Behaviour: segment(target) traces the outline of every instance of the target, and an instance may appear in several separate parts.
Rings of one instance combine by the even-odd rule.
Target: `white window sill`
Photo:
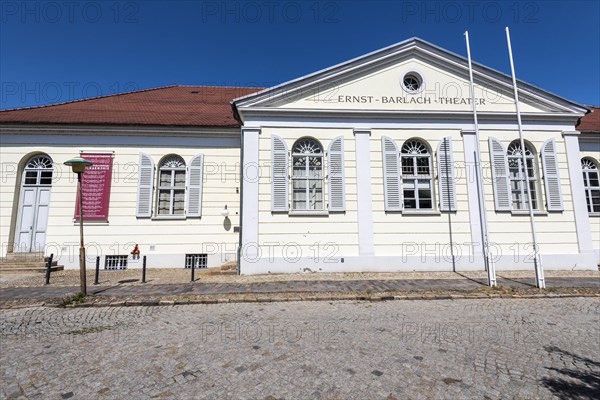
[[[329,212],[325,210],[313,210],[315,211],[307,210],[292,210],[287,214],[290,216],[328,216]]]
[[[168,215],[163,215],[161,216],[154,216],[150,219],[153,220],[185,220],[187,217],[184,215],[179,216],[179,215],[174,216]]]
[[[441,215],[441,212],[434,210],[403,210],[401,213],[404,215]]]
[[[515,210],[511,211],[512,216],[513,215],[518,215],[529,216],[530,214],[528,210],[524,210],[514,211]],[[535,217],[536,216],[547,216],[548,214],[548,212],[536,210],[535,209],[533,213]]]

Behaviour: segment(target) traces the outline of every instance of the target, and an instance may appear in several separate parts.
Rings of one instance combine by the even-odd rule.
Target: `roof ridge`
[[[26,110],[33,109],[50,107],[81,102],[100,99],[120,96],[129,94],[140,93],[156,90],[176,87],[181,85],[174,84],[172,85],[168,85],[150,88],[141,89],[124,92],[115,93],[97,96],[77,99],[55,103],[23,107],[19,107],[0,110],[0,113],[4,112],[20,110]]]
[[[188,87],[209,88],[233,88],[252,89],[261,89],[264,87],[260,86],[245,86],[225,85],[185,85],[179,84],[173,86],[180,87]]]
[[[254,93],[235,98],[230,103],[236,108],[240,105],[256,104],[266,99],[274,99],[273,93],[284,93],[290,90],[294,91],[329,81],[345,74],[355,73],[366,65],[380,62],[383,58],[394,57],[401,53],[415,52],[437,52],[440,58],[447,59],[458,64],[459,68],[468,69],[468,59],[463,55],[439,46],[418,37],[414,36],[393,44],[341,62],[333,65],[284,82]],[[569,107],[581,108],[586,109],[583,105],[568,99],[520,79],[516,79],[520,91],[528,91],[542,99],[542,101],[558,103],[560,102],[567,103]],[[504,80],[507,85],[511,82],[511,76],[506,73],[478,62],[472,61],[473,71],[477,72],[480,76],[493,75],[499,76],[498,80]],[[567,109],[567,105],[559,104],[560,108]]]
[[[114,93],[91,97],[77,99],[54,103],[30,106],[12,108],[4,109],[0,109],[0,113],[4,112],[22,110],[36,109],[75,103],[87,101],[107,98],[130,94],[147,92],[157,90],[179,87],[202,88],[224,88],[247,89],[265,89],[262,87],[238,86],[199,85],[188,85],[175,84],[169,85],[135,90],[124,92]]]

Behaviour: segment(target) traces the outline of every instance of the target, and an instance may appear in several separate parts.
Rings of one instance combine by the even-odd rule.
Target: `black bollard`
[[[100,257],[98,256],[97,255],[96,260],[95,276],[94,285],[100,284],[99,283],[99,279],[100,261]]]
[[[195,262],[192,262],[191,271],[191,282],[194,282],[195,280]]]
[[[46,285],[50,283],[50,276],[53,259],[53,254],[51,254],[47,262],[46,269],[45,279],[45,283]]]
[[[146,283],[146,256],[143,256],[142,274],[142,283]]]

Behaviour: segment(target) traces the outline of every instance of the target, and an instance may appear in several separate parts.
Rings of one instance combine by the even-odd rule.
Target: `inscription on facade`
[[[337,95],[337,103],[358,104],[374,104],[378,103],[383,104],[430,104],[435,103],[445,105],[468,105],[472,104],[472,98],[448,97],[441,97],[433,99],[428,96],[423,96],[419,97],[413,96],[378,96],[362,95],[358,96],[354,95]],[[484,98],[475,98],[475,105],[485,105],[486,103]]]

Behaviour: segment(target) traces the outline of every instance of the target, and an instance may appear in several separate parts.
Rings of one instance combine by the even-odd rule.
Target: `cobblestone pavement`
[[[463,279],[429,279],[367,280],[313,281],[252,282],[248,283],[199,283],[165,284],[98,286],[88,286],[88,293],[93,295],[110,296],[144,296],[198,294],[266,293],[303,292],[371,292],[424,290],[441,289],[470,290],[486,286],[486,279],[461,278]],[[25,299],[41,299],[54,298],[79,291],[79,287],[64,287],[43,286],[35,287],[0,288],[0,300]],[[554,277],[546,279],[548,287],[563,287],[600,288],[600,279],[588,277]],[[505,287],[524,288],[535,287],[533,279],[519,278],[506,278],[498,277],[498,284]]]
[[[164,307],[120,307],[63,309],[31,308],[0,311],[1,343],[0,364],[1,398],[88,399],[351,399],[474,399],[595,398],[600,388],[600,301],[596,298],[565,298],[561,299],[508,299],[370,302],[306,302],[200,305]]]
[[[468,278],[486,281],[487,273],[483,271],[442,272],[438,271],[388,272],[303,273],[269,274],[250,275],[222,274],[214,269],[196,269],[195,274],[196,283],[247,283],[301,281],[383,280],[450,279],[463,279]],[[148,268],[147,273],[147,284],[178,284],[190,282],[191,270],[182,268]],[[122,270],[100,270],[99,277],[99,282],[101,286],[124,285],[141,285],[142,270],[137,268]],[[4,274],[0,270],[0,288],[45,286],[44,274]],[[80,281],[79,269],[68,269],[51,273],[50,286],[78,286]],[[549,270],[545,272],[546,278],[565,277],[579,277],[600,280],[600,271],[582,270]],[[531,270],[508,271],[498,271],[498,277],[534,281],[533,267]],[[87,269],[87,283],[91,286],[94,281],[94,270]]]

